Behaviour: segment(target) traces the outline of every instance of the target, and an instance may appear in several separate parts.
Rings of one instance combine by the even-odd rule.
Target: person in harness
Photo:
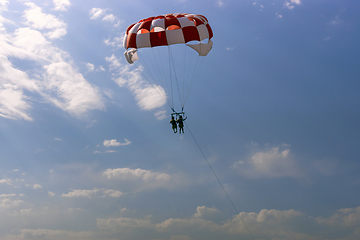
[[[182,115],[180,115],[177,121],[177,122],[179,126],[179,134],[181,134],[181,130],[184,134],[184,125],[183,120],[184,122],[187,118],[187,117],[183,119]]]
[[[177,122],[174,117],[173,115],[170,121],[171,125],[172,123],[172,128],[175,134],[176,132],[177,134]]]

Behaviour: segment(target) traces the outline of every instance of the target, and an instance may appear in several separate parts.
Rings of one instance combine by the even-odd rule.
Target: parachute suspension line
[[[170,108],[172,108],[169,101],[168,100],[163,94],[158,91],[158,90],[151,82],[136,64],[135,62],[134,64],[137,69],[141,74],[147,81],[150,85],[159,95],[160,96],[166,101]]]
[[[152,54],[154,61],[151,61],[155,69],[157,70],[158,80],[160,84],[158,85],[164,86],[166,90],[172,89],[171,88],[168,84],[167,78],[165,75],[165,65],[163,64],[158,64],[162,62],[162,60],[160,59],[158,54],[156,54],[154,48],[151,48]],[[171,93],[171,108],[175,107],[174,106],[173,96]],[[162,49],[157,49],[157,51],[160,51]],[[164,91],[167,92],[169,91]],[[166,93],[165,94],[166,96]]]
[[[187,51],[186,51],[188,47],[187,46],[185,43],[182,47],[183,47],[183,64],[182,62],[183,70],[183,74],[182,78],[183,77],[182,81],[183,85],[182,88],[183,92],[182,90],[182,95],[184,99],[185,102],[185,89],[187,78],[186,74],[187,74],[186,68],[187,56]],[[184,108],[184,104],[182,104],[182,108]]]
[[[184,122],[186,127],[193,139],[200,151],[207,163],[211,170],[218,182],[228,199],[235,211],[239,217],[241,221],[244,225],[247,231],[253,240],[255,240],[254,236],[252,234],[249,229],[240,215],[239,211],[238,211],[230,197],[227,192],[217,175],[211,165],[203,151],[200,146],[190,129],[186,122],[186,121]]]
[[[203,65],[204,59],[203,57],[198,56],[196,61],[195,66],[193,70],[188,89],[186,92],[187,93],[184,99],[184,101],[183,106],[184,106],[191,91],[193,87],[198,75],[200,71],[201,66]],[[201,57],[200,63],[199,65],[199,60]],[[197,66],[200,65],[199,67]]]
[[[174,61],[173,56],[170,45],[168,48],[169,54],[169,60],[170,68],[171,70],[171,65],[172,65],[174,72],[174,77],[175,79],[178,92],[180,104],[182,101],[179,85],[177,77],[175,64]]]

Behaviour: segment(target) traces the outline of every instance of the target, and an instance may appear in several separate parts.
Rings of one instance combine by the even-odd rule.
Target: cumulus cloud
[[[69,0],[53,0],[53,3],[55,7],[54,8],[55,11],[67,11],[71,4]]]
[[[262,209],[259,213],[252,212],[248,213],[242,212],[232,218],[221,224],[197,217],[196,214],[190,218],[170,218],[163,221],[164,222],[157,223],[148,218],[141,219],[137,218],[109,218],[107,219],[97,218],[97,226],[101,229],[116,233],[122,233],[126,230],[140,231],[145,229],[154,231],[154,238],[159,233],[179,234],[187,233],[191,236],[181,235],[191,240],[195,235],[197,239],[207,239],[205,234],[211,233],[216,234],[221,233],[222,238],[232,237],[237,236],[241,239],[245,239],[250,238],[248,228],[256,239],[290,239],[294,240],[315,239],[323,240],[328,239],[333,239],[333,236],[337,236],[337,239],[357,239],[360,235],[357,230],[360,223],[360,207],[356,208],[341,209],[328,218],[314,218],[298,211],[292,209],[288,210]]]
[[[33,187],[33,189],[39,189],[44,188],[39,184],[34,184]]]
[[[195,218],[205,218],[209,216],[215,215],[219,213],[219,210],[215,208],[209,208],[205,206],[198,206],[196,210],[196,213],[194,215]]]
[[[290,177],[302,177],[302,173],[297,164],[294,158],[290,153],[290,149],[285,149],[281,151],[279,147],[274,147],[268,150],[258,152],[252,155],[250,159],[246,161],[239,161],[234,164],[233,167],[238,170],[241,175],[248,178],[267,178]]]
[[[44,30],[43,29],[49,30],[51,31],[45,34],[45,35],[51,39],[56,39],[66,35],[67,31],[66,32],[67,24],[63,22],[54,16],[55,15],[47,14],[43,13],[41,8],[34,4],[35,3],[28,2],[24,4],[30,8],[24,11],[24,17],[27,21],[24,23],[34,29]]]
[[[123,143],[119,142],[118,143],[116,139],[111,139],[113,140],[104,140],[103,144],[105,147],[120,146],[124,146],[132,144],[130,143],[132,142],[126,139],[123,139],[126,141]]]
[[[94,64],[88,63],[86,64],[86,68],[87,68],[89,72],[91,72],[95,70],[95,68]]]
[[[53,197],[56,195],[56,194],[50,191],[48,192],[48,196]]]
[[[104,105],[102,101],[101,95],[97,88],[88,83],[84,77],[76,69],[67,53],[53,46],[46,36],[50,39],[57,38],[64,35],[57,33],[66,31],[60,30],[66,28],[66,24],[59,20],[53,15],[43,13],[41,8],[30,2],[23,3],[29,8],[24,11],[25,24],[29,27],[18,28],[12,33],[6,33],[6,28],[0,38],[0,116],[12,119],[18,119],[33,120],[29,113],[31,106],[31,100],[26,93],[31,92],[38,94],[33,96],[45,98],[49,102],[75,116],[80,117],[86,112],[93,109],[104,109]],[[38,68],[26,72],[20,70],[13,66],[8,57],[13,57],[22,60],[29,60],[37,64]],[[38,30],[49,30],[43,34]]]

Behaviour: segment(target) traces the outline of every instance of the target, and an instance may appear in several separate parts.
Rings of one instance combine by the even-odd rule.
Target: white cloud
[[[269,150],[258,152],[252,155],[248,161],[239,161],[234,164],[233,167],[238,170],[241,175],[248,178],[267,178],[290,177],[302,177],[302,173],[293,157],[290,153],[290,149],[287,149],[280,151],[279,147],[274,147]]]
[[[74,189],[70,192],[66,194],[62,194],[62,197],[66,197],[70,198],[75,197],[84,197],[91,198],[98,193],[102,189],[97,189],[95,188],[91,190]]]
[[[12,208],[16,207],[24,202],[25,201],[19,200],[14,200],[7,198],[2,198],[4,199],[0,199],[0,210]]]
[[[116,21],[116,17],[112,14],[107,14],[109,15],[104,16],[103,21],[107,21],[112,22]]]
[[[110,180],[117,180],[115,181],[121,180],[122,183],[128,182],[127,185],[132,186],[132,190],[139,191],[146,189],[161,188],[173,188],[179,185],[180,181],[178,178],[175,182],[175,179],[167,173],[154,172],[138,168],[139,169],[121,168],[115,169],[107,169],[103,174]]]
[[[114,25],[112,26],[116,27],[120,26],[120,24],[124,21],[120,21],[117,17],[112,14],[106,14],[106,10],[105,9],[97,8],[92,8],[89,13],[90,17],[90,19],[94,20],[98,19],[103,16],[102,21],[109,22],[113,23]]]
[[[121,191],[109,189],[99,189],[95,188],[91,190],[75,189],[74,189],[70,192],[66,194],[65,193],[60,196],[69,198],[80,197],[84,197],[88,198],[101,197],[101,198],[106,197],[114,197],[118,198],[122,196],[123,194]]]
[[[54,8],[55,11],[67,11],[71,4],[69,0],[53,0],[53,3],[55,7]]]
[[[25,23],[25,24],[32,27],[32,28],[41,30],[44,29],[51,30],[51,31],[45,34],[45,35],[51,39],[57,39],[67,34],[66,30],[67,24],[61,21],[54,16],[55,15],[47,14],[43,13],[41,8],[37,6],[33,3],[28,2],[24,4],[30,8],[24,11],[24,18],[28,19]]]
[[[286,8],[290,9],[294,9],[294,5],[292,4],[299,5],[301,4],[301,0],[292,0],[289,2],[290,1],[285,1],[283,7]]]
[[[215,208],[210,208],[203,206],[198,206],[196,210],[196,213],[194,215],[195,218],[205,218],[209,216],[215,215],[219,213],[219,210]]]
[[[335,20],[331,21],[330,24],[334,25],[338,25],[342,23],[344,21],[341,20],[339,15],[337,15],[336,17],[335,15]]]
[[[105,10],[100,8],[92,8],[90,11],[90,18],[93,20],[97,19],[103,15],[105,14]]]
[[[20,235],[7,235],[10,237],[7,239],[39,239],[39,238],[55,240],[67,239],[78,240],[91,239],[93,240],[98,239],[94,233],[95,232],[78,231],[74,231],[56,230],[37,228],[39,229],[24,229],[20,230]]]
[[[104,190],[104,196],[114,197],[118,198],[122,196],[123,194],[122,192],[117,190],[107,189],[108,190]]]
[[[86,64],[86,68],[87,68],[89,72],[91,72],[95,70],[95,68],[94,64],[88,63]]]
[[[284,8],[292,9],[295,7],[288,2],[289,1],[285,1],[284,6]]]
[[[105,153],[115,153],[119,151],[113,150],[106,150]]]
[[[106,219],[98,218],[96,223],[99,228],[115,234],[124,233],[125,230],[136,232],[143,230],[152,230],[157,237],[156,232],[163,234],[181,234],[188,233],[190,236],[182,235],[173,235],[173,237],[168,239],[193,239],[192,236],[197,239],[207,239],[206,237],[202,238],[203,235],[211,233],[217,234],[221,233],[222,239],[231,238],[250,239],[248,228],[256,239],[290,239],[294,240],[315,239],[322,240],[329,239],[333,239],[333,235],[338,237],[335,239],[357,239],[360,235],[358,229],[360,222],[360,207],[357,208],[341,209],[328,218],[314,218],[298,211],[292,209],[288,210],[262,209],[259,213],[251,212],[249,213],[243,212],[220,224],[194,216],[190,218],[170,218],[158,223],[154,222],[151,218],[127,218],[123,217]]]
[[[157,111],[154,115],[158,120],[162,120],[168,117],[167,112],[164,110],[159,110],[161,111]]]
[[[0,116],[12,119],[18,119],[33,120],[28,112],[31,107],[31,100],[24,91],[31,92],[39,94],[35,97],[42,97],[56,106],[78,117],[82,116],[85,112],[95,109],[104,109],[104,105],[102,101],[101,95],[97,88],[88,83],[84,77],[76,70],[68,54],[55,47],[46,39],[42,33],[31,28],[42,29],[51,29],[44,35],[54,34],[54,36],[67,25],[60,21],[52,15],[42,13],[42,9],[30,2],[25,2],[29,9],[25,10],[24,16],[27,20],[26,24],[30,27],[16,29],[13,34],[5,34],[0,35]],[[34,78],[30,77],[26,72],[16,69],[9,60],[7,56],[22,59],[26,59],[35,62],[39,67],[29,72]]]
[[[7,0],[0,0],[0,11],[7,11],[7,7],[9,3],[9,1]]]
[[[84,113],[89,110],[96,109],[102,109],[104,108],[99,91],[87,82],[82,75],[75,70],[69,63],[62,61],[60,62],[55,62],[51,64],[44,67],[46,71],[44,76],[46,87],[51,91],[55,93],[59,98],[54,98],[48,95],[48,99],[52,102],[57,106],[65,111],[67,111],[76,116],[80,116]]]
[[[49,190],[48,194],[50,197],[54,197],[56,194],[50,191]]]
[[[171,177],[171,176],[165,173],[153,172],[146,170],[138,168],[139,169],[122,168],[119,168],[115,169],[107,169],[104,173],[109,179],[113,178],[117,179],[128,180],[141,179],[145,181],[168,181]]]
[[[1,193],[0,198],[5,198],[14,197],[17,195],[15,194],[2,194]]]
[[[33,189],[39,189],[44,188],[39,184],[34,184],[33,187]]]
[[[126,141],[123,143],[117,142],[117,140],[115,139],[111,139],[113,140],[104,140],[103,144],[105,147],[120,146],[124,146],[132,144],[130,143],[132,142],[126,139],[123,139]]]
[[[12,185],[12,180],[8,178],[3,178],[5,179],[0,179],[0,184]]]
[[[8,85],[4,85],[0,86],[0,116],[3,117],[13,119],[21,119],[30,120],[31,122],[32,118],[26,113],[29,108],[30,108],[30,104],[25,101],[23,92],[21,89],[17,89],[17,87],[13,85],[7,84]]]
[[[224,0],[218,0],[216,3],[217,6],[219,7],[223,7],[225,3]]]
[[[127,229],[142,229],[144,228],[149,229],[153,227],[150,220],[148,219],[142,219],[128,218],[120,217],[122,218],[118,218],[100,219],[101,218],[96,219],[96,223],[99,228],[101,229],[105,229],[110,230],[113,232],[119,232],[123,231]]]

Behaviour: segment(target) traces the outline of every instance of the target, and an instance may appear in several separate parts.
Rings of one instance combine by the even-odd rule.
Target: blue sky
[[[360,4],[356,1],[264,0],[200,0],[134,1],[0,0],[0,239],[121,239],[176,240],[215,239],[249,239],[266,240],[292,239],[296,240],[359,239],[360,220],[359,135],[360,110],[359,81]],[[186,103],[185,110],[187,116],[185,134],[174,134],[169,123],[171,109],[134,67],[129,65],[124,58],[122,42],[127,26],[144,18],[175,12],[195,13],[206,16],[214,33],[212,50],[203,60],[194,86]],[[235,211],[208,165],[207,158],[239,213]],[[190,134],[189,128],[205,155],[206,160]],[[242,219],[251,233],[247,231]]]

